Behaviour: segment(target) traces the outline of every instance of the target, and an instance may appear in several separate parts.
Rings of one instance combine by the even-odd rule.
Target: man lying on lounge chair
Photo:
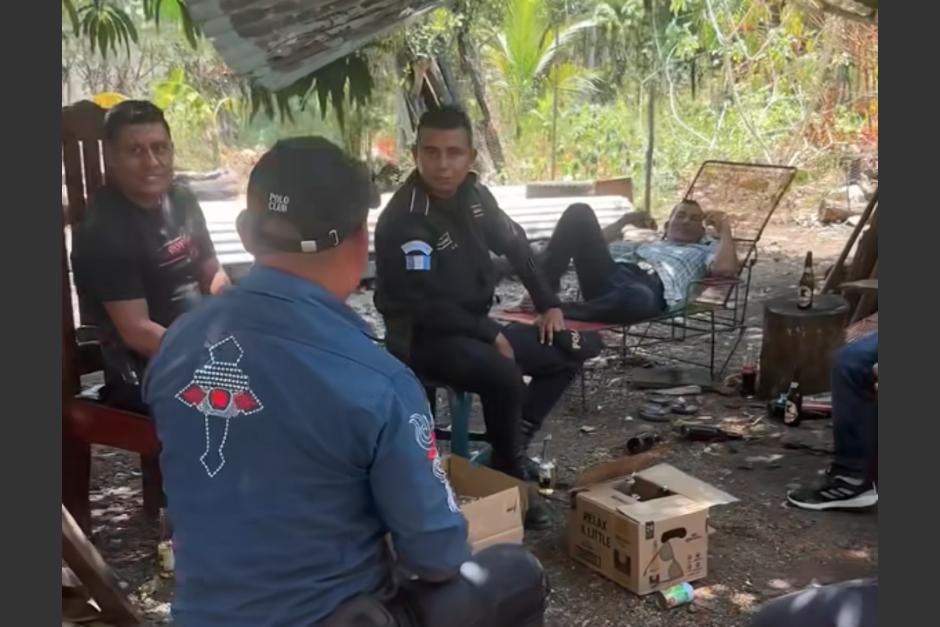
[[[708,276],[735,277],[739,264],[730,222],[720,218],[708,218],[695,200],[683,200],[675,206],[665,226],[665,238],[655,242],[635,244],[620,242],[609,245],[592,208],[583,202],[569,206],[563,214],[540,261],[544,275],[555,292],[559,291],[561,278],[573,259],[583,301],[563,303],[561,308],[566,318],[603,323],[630,324],[655,317],[686,302],[692,284]],[[624,217],[617,226],[623,226],[647,215],[637,212]],[[718,234],[717,239],[706,236],[706,221],[712,222]]]

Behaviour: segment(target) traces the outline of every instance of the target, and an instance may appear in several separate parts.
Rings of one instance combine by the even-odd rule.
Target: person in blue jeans
[[[835,458],[822,483],[814,487],[799,489],[788,493],[788,501],[797,507],[813,510],[868,508],[877,504],[877,387],[878,331],[841,347],[835,356],[831,386]]]

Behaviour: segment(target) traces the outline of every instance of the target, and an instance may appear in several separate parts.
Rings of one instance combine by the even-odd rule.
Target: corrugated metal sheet
[[[236,74],[249,78],[271,91],[282,89],[323,66],[350,53],[407,21],[444,4],[444,0],[187,0],[191,15],[222,56],[226,63]]]
[[[563,211],[571,204],[581,202],[589,204],[594,210],[602,227],[609,225],[634,208],[629,199],[619,196],[566,197],[537,199],[526,199],[524,186],[490,187],[503,210],[524,229],[530,241],[548,239]],[[230,268],[252,263],[252,256],[244,250],[234,225],[237,214],[244,206],[244,201],[201,201],[202,206],[219,261],[225,266]],[[370,240],[370,253],[374,253],[374,231],[381,209],[369,213]],[[392,194],[383,194],[382,207],[386,206]]]

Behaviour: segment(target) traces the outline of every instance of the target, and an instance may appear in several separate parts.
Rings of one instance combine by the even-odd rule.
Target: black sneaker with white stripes
[[[857,479],[831,474],[827,474],[823,483],[817,487],[800,489],[788,493],[787,498],[790,503],[799,508],[818,511],[833,509],[862,509],[871,507],[877,504],[878,496],[875,484]]]

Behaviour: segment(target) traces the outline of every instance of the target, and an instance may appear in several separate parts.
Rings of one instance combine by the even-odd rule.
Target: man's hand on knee
[[[536,322],[539,332],[539,338],[541,343],[547,345],[551,345],[554,340],[555,333],[565,330],[565,322],[563,312],[558,308],[551,308],[537,318]]]

